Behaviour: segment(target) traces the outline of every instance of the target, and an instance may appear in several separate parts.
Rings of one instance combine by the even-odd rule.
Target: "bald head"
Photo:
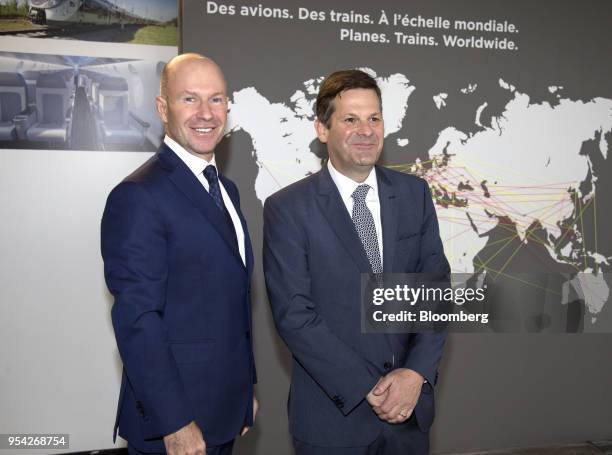
[[[215,147],[223,136],[227,119],[228,105],[226,83],[222,71],[214,61],[199,54],[190,53],[177,56],[166,64],[160,78],[160,94],[156,99],[156,105],[167,135],[189,152],[208,161],[212,159]]]
[[[172,58],[165,66],[160,77],[160,96],[167,99],[168,93],[168,88],[169,82],[178,71],[185,70],[190,66],[199,65],[209,66],[212,70],[217,72],[221,77],[225,85],[225,78],[220,68],[212,59],[197,53],[184,53]]]

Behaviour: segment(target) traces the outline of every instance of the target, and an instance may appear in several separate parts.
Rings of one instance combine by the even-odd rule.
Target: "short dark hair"
[[[316,118],[329,129],[331,121],[331,117],[335,110],[334,101],[336,97],[346,90],[355,89],[369,89],[374,90],[377,96],[382,110],[382,101],[381,92],[375,79],[364,71],[353,69],[349,70],[343,70],[335,72],[330,75],[322,82],[317,97],[315,107]]]

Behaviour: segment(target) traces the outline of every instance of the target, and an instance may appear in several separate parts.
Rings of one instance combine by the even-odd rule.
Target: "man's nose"
[[[360,122],[357,129],[357,134],[365,136],[371,136],[373,133],[373,129],[369,122]]]
[[[199,118],[201,118],[205,120],[211,120],[213,117],[212,111],[208,103],[205,102],[200,104],[197,114]]]

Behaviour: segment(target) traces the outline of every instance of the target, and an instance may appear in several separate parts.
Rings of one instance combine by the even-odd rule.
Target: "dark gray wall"
[[[516,24],[520,32],[513,37],[520,48],[512,52],[410,46],[349,43],[338,40],[340,24],[207,14],[205,0],[185,0],[183,6],[182,50],[200,52],[215,59],[225,71],[232,92],[253,86],[271,102],[286,102],[303,81],[341,68],[366,66],[375,69],[380,76],[401,72],[416,86],[401,132],[410,137],[409,147],[399,150],[395,140],[399,135],[386,139],[384,162],[390,165],[425,159],[439,132],[450,124],[466,132],[474,132],[473,110],[484,101],[489,102],[489,116],[501,112],[508,100],[498,86],[499,77],[531,96],[532,104],[553,99],[547,88],[552,85],[564,86],[563,98],[588,101],[595,97],[612,98],[612,28],[612,3],[600,1],[502,1],[498,0],[381,2],[315,1],[291,2],[260,0],[264,7],[319,10],[339,9],[370,14],[377,19],[381,11],[448,17],[452,19],[507,20]],[[454,335],[449,339],[442,365],[437,394],[437,419],[432,434],[432,450],[438,452],[459,451],[612,438],[612,335],[592,335],[514,334]],[[268,306],[261,263],[262,204],[253,190],[259,169],[252,151],[257,148],[246,131],[232,133],[222,144],[218,155],[225,173],[238,183],[256,254],[254,317],[256,358],[260,381],[256,389],[262,405],[256,430],[239,444],[239,453],[268,454],[290,453],[285,410],[290,372],[289,354],[276,334]],[[612,179],[609,161],[596,158],[598,224],[583,229],[599,229],[599,253],[610,258],[612,252],[609,184]],[[473,82],[480,84],[474,100],[453,104],[441,113],[433,106],[431,95],[441,92],[455,92]],[[520,271],[532,264],[532,256],[522,251],[512,259],[513,271]],[[383,31],[391,35],[397,27],[346,25],[356,30]],[[612,305],[608,304],[599,317],[610,322]]]

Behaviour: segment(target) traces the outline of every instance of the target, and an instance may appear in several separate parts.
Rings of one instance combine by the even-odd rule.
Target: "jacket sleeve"
[[[264,208],[264,268],[268,295],[277,329],[295,358],[340,410],[345,416],[361,403],[380,377],[375,367],[362,357],[336,335],[329,327],[324,319],[316,310],[316,303],[311,298],[308,253],[308,240],[303,229],[295,218],[286,202],[282,204],[273,197],[267,199]]]
[[[109,196],[102,220],[101,233],[101,245],[106,283],[114,298],[111,315],[117,343],[129,383],[132,388],[137,401],[136,405],[143,420],[141,426],[145,439],[162,437],[183,427],[194,419],[180,379],[176,363],[169,347],[167,331],[162,318],[165,304],[167,269],[166,245],[167,241],[163,220],[152,196],[141,183],[125,182],[114,189]]]

